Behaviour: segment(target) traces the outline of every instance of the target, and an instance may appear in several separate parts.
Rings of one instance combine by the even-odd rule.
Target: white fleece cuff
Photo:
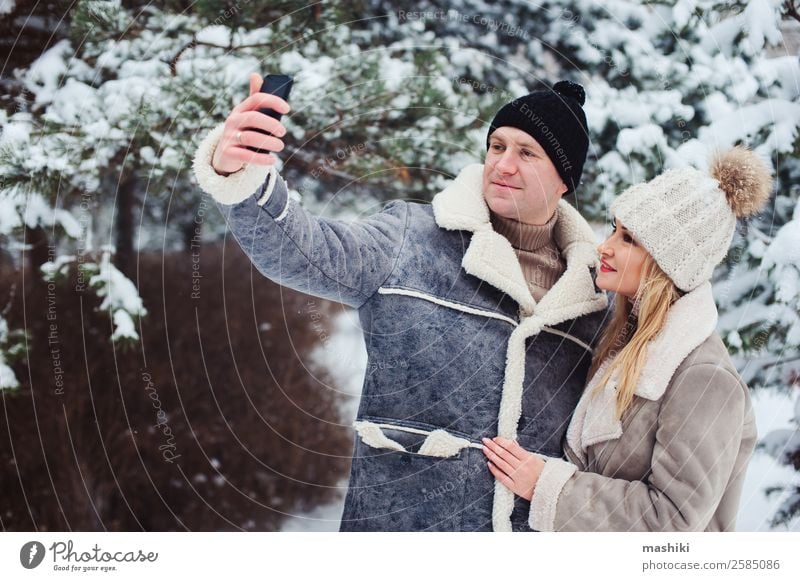
[[[193,162],[193,170],[199,186],[220,203],[230,205],[242,202],[249,196],[257,192],[264,182],[267,175],[273,168],[272,166],[248,165],[236,172],[227,176],[218,175],[211,163],[216,148],[224,129],[224,122],[209,132],[200,144],[196,152]]]
[[[530,507],[529,519],[528,524],[532,529],[542,532],[551,532],[555,530],[556,505],[560,494],[565,484],[578,469],[575,465],[559,459],[548,458],[539,479],[536,484]]]

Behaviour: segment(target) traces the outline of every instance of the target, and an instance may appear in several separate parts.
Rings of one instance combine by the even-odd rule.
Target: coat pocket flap
[[[405,448],[399,443],[387,437],[379,426],[371,422],[365,421],[355,421],[354,427],[364,443],[375,448],[386,448],[404,452]]]
[[[362,441],[370,447],[388,449],[420,455],[447,458],[458,455],[465,447],[474,447],[481,448],[479,444],[474,444],[467,439],[455,436],[443,429],[436,429],[432,431],[427,431],[396,425],[378,424],[364,420],[357,420],[353,424]],[[415,443],[409,441],[406,446],[386,435],[384,428],[402,435],[407,432],[414,440],[418,441],[424,436],[422,444],[417,448]]]
[[[454,436],[442,429],[438,429],[431,432],[426,438],[418,452],[419,454],[442,457],[448,457],[457,455],[462,449],[471,445],[468,440]]]

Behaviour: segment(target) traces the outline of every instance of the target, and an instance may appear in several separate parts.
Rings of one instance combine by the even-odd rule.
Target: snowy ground
[[[335,383],[345,394],[342,418],[347,423],[355,418],[360,390],[366,370],[366,351],[356,312],[345,312],[334,317],[330,340],[311,355],[314,363],[328,369]],[[770,457],[761,453],[756,453],[751,462],[745,482],[737,524],[737,531],[769,531],[769,519],[782,499],[783,495],[776,495],[768,499],[763,490],[770,486],[798,481],[799,475],[793,469],[780,465]],[[760,391],[752,394],[759,435],[762,436],[774,429],[793,427],[790,421],[795,404],[790,397],[774,393]],[[308,513],[298,515],[288,519],[283,527],[282,531],[337,531],[342,512],[347,483],[346,478],[341,484],[341,496],[336,502],[318,507]],[[788,528],[784,527],[776,530],[800,531],[800,518],[794,520]]]
[[[771,516],[784,497],[783,493],[767,499],[763,489],[772,486],[798,482],[799,474],[790,467],[783,466],[765,454],[757,452],[751,461],[745,482],[737,523],[737,531],[770,531],[768,524]],[[752,394],[759,436],[762,437],[772,430],[784,428],[795,428],[790,422],[795,399],[773,392],[761,390]],[[800,518],[795,518],[788,528],[783,527],[775,530],[790,530],[796,532],[800,531]]]

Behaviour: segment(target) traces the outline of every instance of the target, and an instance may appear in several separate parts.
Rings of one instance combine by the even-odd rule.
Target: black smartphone
[[[292,88],[293,82],[293,78],[287,75],[273,74],[269,74],[263,81],[260,92],[275,95],[288,102],[288,98]],[[270,108],[261,108],[259,112],[280,121],[282,114]],[[272,152],[253,147],[247,147],[252,151],[258,153],[270,154]],[[271,136],[271,133],[253,127],[251,130]]]

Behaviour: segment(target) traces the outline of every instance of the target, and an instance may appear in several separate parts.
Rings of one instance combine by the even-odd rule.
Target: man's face
[[[517,128],[505,126],[497,129],[491,135],[484,165],[483,180],[483,194],[489,208],[498,215],[531,224],[544,224],[551,218],[562,195],[567,191],[567,187],[559,175],[554,165],[539,143],[527,133]]]

